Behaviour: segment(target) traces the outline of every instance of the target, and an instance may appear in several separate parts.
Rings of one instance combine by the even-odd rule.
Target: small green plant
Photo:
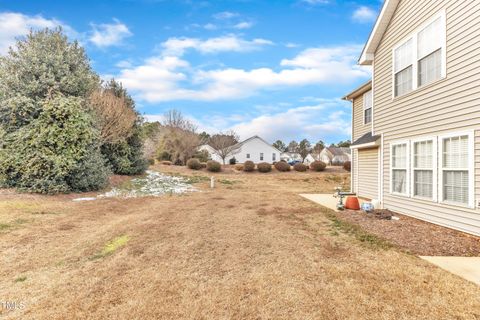
[[[105,257],[112,254],[117,250],[122,247],[126,245],[130,239],[128,235],[123,235],[118,237],[117,237],[106,243],[104,247],[101,252],[93,256],[92,259],[97,259]]]
[[[272,169],[272,165],[270,163],[262,162],[264,163],[259,163],[257,166],[258,171],[262,173],[267,173],[271,171]]]
[[[219,162],[211,160],[210,159],[207,163],[207,170],[211,172],[220,172],[221,170],[221,164]]]
[[[277,170],[281,172],[287,172],[291,170],[291,166],[287,163],[283,161],[279,161],[281,162],[277,162],[275,165],[276,170]]]
[[[326,167],[326,164],[324,162],[320,161],[315,161],[310,164],[311,171],[312,170],[317,172],[324,171]]]
[[[236,158],[234,157],[230,159],[229,162],[230,165],[235,165],[237,162]]]
[[[201,168],[201,163],[198,159],[194,158],[187,160],[187,166],[189,169],[196,170],[200,170]]]
[[[16,283],[23,282],[28,278],[26,276],[22,276],[17,278],[13,281]]]
[[[246,161],[243,165],[243,171],[248,172],[253,172],[255,169],[255,165],[253,161]]]
[[[12,227],[10,224],[2,223],[0,223],[0,231],[5,230],[6,230]]]
[[[293,168],[294,168],[295,171],[300,172],[306,172],[308,168],[308,166],[304,164],[300,163],[296,163],[298,164],[295,164]]]

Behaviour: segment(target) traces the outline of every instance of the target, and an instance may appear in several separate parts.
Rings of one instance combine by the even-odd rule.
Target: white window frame
[[[412,139],[410,148],[411,148],[410,154],[411,158],[410,162],[411,164],[410,182],[411,186],[410,185],[411,194],[412,198],[415,198],[428,201],[437,202],[438,196],[438,160],[439,156],[438,149],[438,140],[436,136],[432,136],[430,137],[423,137]],[[432,198],[429,198],[415,195],[415,180],[414,176],[415,172],[415,163],[414,159],[415,153],[415,143],[421,142],[425,142],[428,141],[432,141],[432,169],[433,173],[432,184]],[[422,170],[421,168],[417,170]]]
[[[438,156],[439,170],[438,168],[439,176],[438,190],[439,198],[439,203],[450,205],[470,208],[475,209],[475,141],[475,137],[474,130],[469,131],[457,132],[452,132],[438,137],[439,151]],[[469,188],[469,200],[468,204],[461,203],[448,201],[444,201],[443,187],[444,177],[443,173],[444,169],[443,164],[443,149],[444,145],[443,140],[447,138],[458,137],[461,136],[468,136],[468,148],[469,152],[468,157],[468,166]]]
[[[414,32],[394,46],[392,50],[392,74],[391,78],[392,84],[392,99],[400,98],[418,89],[432,84],[445,78],[446,78],[446,14],[445,10],[441,10],[441,11],[429,19],[414,31]],[[443,31],[442,43],[441,52],[442,55],[441,60],[442,65],[441,70],[441,77],[437,80],[427,84],[420,87],[418,85],[418,36],[419,32],[426,28],[426,27],[437,19],[440,18]],[[409,92],[401,95],[395,96],[395,51],[411,39],[412,41],[412,90]],[[400,69],[397,73],[401,71]]]
[[[373,121],[373,92],[371,89],[363,94],[363,115],[362,113],[363,119],[363,123],[364,125],[371,124]],[[369,109],[371,110],[370,122],[367,123],[365,120],[365,111]],[[367,99],[366,98],[367,94],[370,94],[370,98],[371,104],[369,108],[368,107],[367,109],[366,103]]]
[[[410,149],[411,149],[410,145],[410,140],[404,140],[402,141],[395,141],[391,143],[390,144],[390,183],[389,181],[390,187],[390,194],[403,197],[410,197],[410,183],[411,177],[410,179],[411,174],[410,157]],[[394,146],[400,145],[404,145],[402,144],[406,144],[406,180],[405,193],[401,193],[395,192],[393,190],[393,150]]]

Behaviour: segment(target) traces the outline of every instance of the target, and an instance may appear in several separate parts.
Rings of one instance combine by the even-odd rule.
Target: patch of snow
[[[189,192],[197,191],[185,178],[166,175],[155,171],[147,171],[145,177],[131,179],[129,187],[123,187],[115,188],[103,194],[98,196],[98,198],[112,198],[110,197],[129,198],[151,196],[161,196],[167,194],[181,194]]]
[[[76,198],[71,201],[93,201],[98,199],[94,197],[85,197],[83,198]]]

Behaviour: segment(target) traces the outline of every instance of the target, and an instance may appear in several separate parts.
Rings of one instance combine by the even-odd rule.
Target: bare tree
[[[160,145],[160,149],[167,152],[171,155],[172,161],[184,164],[193,156],[202,142],[200,136],[196,133],[197,127],[191,121],[187,119],[177,110],[169,110],[164,116],[163,126],[165,127],[166,131],[162,138]]]
[[[130,107],[129,102],[122,96],[120,97],[116,96],[114,92],[101,88],[92,93],[89,98],[89,105],[93,110],[98,119],[101,138],[103,142],[114,143],[121,141],[129,137],[133,133],[132,129],[138,119],[138,115],[134,109]]]
[[[235,132],[231,130],[221,134],[221,132],[210,137],[209,141],[209,145],[215,150],[214,153],[219,156],[222,160],[224,165],[226,157],[232,156],[238,153],[240,147],[238,144],[239,136]]]
[[[304,163],[305,159],[311,151],[311,146],[310,142],[306,139],[303,139],[298,145],[298,152],[300,155],[302,159],[302,163],[303,161]]]

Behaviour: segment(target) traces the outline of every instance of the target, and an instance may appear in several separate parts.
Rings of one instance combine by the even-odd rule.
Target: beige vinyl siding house
[[[451,0],[438,1],[430,0],[387,0],[360,59],[360,64],[373,66],[373,110],[372,135],[378,136],[380,164],[378,168],[379,192],[378,197],[384,208],[480,236],[480,40],[480,1],[472,0],[463,1]],[[346,97],[353,101],[353,140],[358,137],[356,130],[362,120],[357,104],[361,104],[356,92]],[[362,180],[355,181],[355,170],[352,176],[354,191],[362,192]],[[354,158],[353,168],[358,168],[359,164]],[[361,154],[362,150],[358,149],[356,154]]]

